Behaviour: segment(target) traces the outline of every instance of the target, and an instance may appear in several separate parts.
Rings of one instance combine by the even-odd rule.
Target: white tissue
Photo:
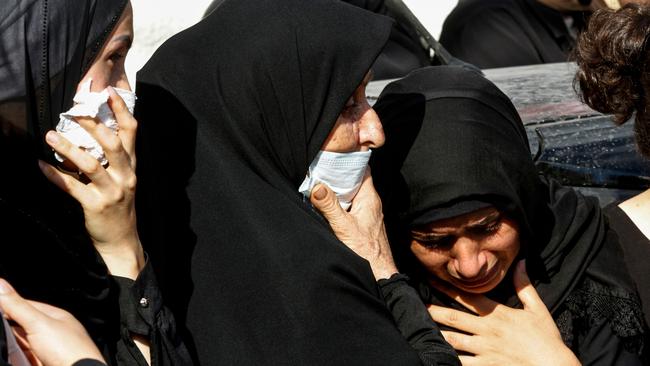
[[[72,143],[77,146],[86,151],[103,165],[108,163],[102,148],[96,140],[74,120],[74,117],[84,117],[95,118],[105,125],[117,134],[118,130],[118,125],[114,115],[108,104],[109,94],[107,88],[100,92],[90,92],[92,80],[90,79],[84,83],[74,97],[75,105],[68,111],[60,114],[60,120],[55,130]],[[135,93],[128,90],[113,88],[124,101],[129,111],[133,114],[136,98]],[[56,159],[61,162],[66,159],[55,152]]]

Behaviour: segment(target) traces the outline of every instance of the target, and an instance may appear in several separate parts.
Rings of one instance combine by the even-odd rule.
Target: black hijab
[[[70,311],[81,321],[101,347],[108,333],[107,329],[114,316],[107,303],[109,279],[106,269],[93,248],[85,230],[82,212],[77,202],[44,178],[37,165],[37,158],[51,160],[53,154],[44,142],[44,134],[55,127],[59,120],[59,114],[71,107],[77,85],[101,49],[106,39],[125,10],[128,0],[3,0],[0,4],[0,106],[0,160],[0,240],[2,247],[0,258],[0,275],[10,281],[23,296],[65,308]]]
[[[419,364],[418,356],[401,336],[378,293],[369,264],[336,239],[325,222],[304,202],[297,190],[311,162],[323,144],[344,105],[365,76],[390,34],[390,20],[335,0],[225,0],[201,22],[167,41],[138,74],[136,115],[141,124],[138,139],[138,208],[140,232],[159,274],[167,304],[173,308],[181,325],[185,319],[198,351],[198,360],[204,365],[231,364],[310,365],[329,364]]]
[[[394,243],[401,243],[400,253],[408,252],[409,238],[399,238],[395,230],[404,231],[409,225],[422,224],[421,220],[451,209],[455,215],[473,211],[458,212],[459,203],[489,203],[517,222],[520,228],[521,246],[520,257],[526,258],[528,272],[541,298],[555,317],[559,314],[568,298],[587,277],[607,293],[623,298],[627,312],[617,320],[618,314],[608,313],[613,323],[629,316],[636,323],[628,326],[641,334],[644,322],[638,318],[639,308],[634,288],[621,257],[621,249],[613,233],[607,228],[596,199],[585,197],[571,189],[562,187],[539,176],[534,165],[523,125],[512,103],[495,85],[477,73],[460,67],[433,67],[415,71],[405,78],[387,86],[375,107],[381,118],[388,138],[385,147],[379,150],[371,163],[378,189],[385,200],[385,210]],[[521,306],[511,286],[505,284],[510,279],[505,279],[495,295],[509,306]]]
[[[564,20],[564,14],[546,6],[537,0],[461,0],[445,20],[440,37],[440,42],[450,53],[464,61],[471,63],[481,68],[491,68],[567,61],[569,53],[576,43]],[[582,12],[567,13],[574,19],[575,28],[581,29],[586,13]]]
[[[411,30],[409,26],[396,21],[393,26],[389,39],[381,53],[373,65],[374,78],[378,80],[402,77],[415,69],[426,66],[431,64],[428,53],[421,45],[417,34]],[[384,0],[341,0],[351,4],[373,12],[395,18],[395,17],[387,8]]]

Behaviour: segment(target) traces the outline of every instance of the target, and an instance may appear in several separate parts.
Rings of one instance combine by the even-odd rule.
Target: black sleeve
[[[128,364],[148,366],[144,358],[133,341],[131,336],[138,335],[149,339],[151,356],[152,366],[183,365],[192,365],[189,354],[177,331],[173,315],[163,304],[162,296],[149,260],[135,281],[121,277],[113,277],[119,290],[119,299],[121,318],[121,339],[117,347],[117,359],[126,360]]]
[[[432,319],[417,293],[413,288],[408,285],[408,277],[402,274],[394,274],[391,278],[379,280],[378,284],[387,306],[392,314],[402,335],[406,338],[408,342],[418,353],[423,365],[431,366],[460,365],[459,358],[455,351],[444,339],[437,325]]]

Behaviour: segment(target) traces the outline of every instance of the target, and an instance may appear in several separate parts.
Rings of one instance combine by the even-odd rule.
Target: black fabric
[[[72,366],[103,366],[107,365],[105,363],[98,360],[90,359],[83,359],[74,363]]]
[[[190,356],[176,329],[175,320],[170,310],[163,306],[163,300],[155,276],[151,261],[148,260],[135,281],[121,277],[113,277],[119,293],[119,299],[121,319],[121,340],[117,345],[116,358],[119,364],[148,366],[148,364],[131,337],[135,335],[143,336],[149,340],[150,347],[151,365],[168,366],[192,365]]]
[[[526,259],[527,270],[540,296],[553,315],[557,316],[565,310],[567,298],[589,278],[603,291],[594,291],[590,294],[609,301],[601,303],[619,312],[605,311],[606,319],[591,318],[624,325],[625,331],[613,329],[619,337],[643,340],[644,324],[636,291],[622,258],[620,246],[608,228],[596,201],[539,176],[532,161],[524,128],[510,100],[490,82],[475,72],[457,67],[431,67],[413,72],[405,78],[387,86],[375,107],[383,122],[387,136],[394,136],[373,157],[372,168],[378,190],[384,199],[386,219],[397,254],[407,259],[409,238],[403,237],[412,221],[432,210],[438,210],[455,202],[474,200],[490,203],[519,225],[521,249],[518,257]],[[510,306],[521,307],[512,287],[510,278],[506,278],[489,296]],[[412,261],[403,263],[412,271],[419,267]],[[586,315],[573,313],[576,319],[587,319]],[[581,331],[587,331],[590,324],[581,324]],[[426,282],[426,273],[415,274]],[[432,290],[427,296],[429,301],[435,294]],[[440,302],[449,304],[450,299],[442,298]],[[641,352],[638,344],[631,352]]]
[[[0,322],[0,366],[9,366],[8,359],[8,348],[6,334],[7,331],[4,326],[4,322]],[[3,315],[1,314],[0,314],[1,317]]]
[[[123,12],[128,0],[99,1],[95,0],[76,1],[72,0],[5,0],[0,5],[0,13],[4,15],[0,23],[0,84],[4,86],[0,92],[0,121],[4,138],[27,140],[28,145],[19,153],[36,152],[40,158],[53,161],[51,149],[45,144],[43,137],[47,131],[54,129],[59,120],[59,114],[71,107],[77,85],[103,46],[105,41]]]
[[[8,280],[22,296],[61,307],[72,313],[86,328],[109,364],[144,364],[143,356],[126,352],[125,345],[133,344],[128,331],[121,330],[119,292],[119,281],[113,281],[104,263],[94,249],[85,229],[82,209],[74,199],[46,180],[37,165],[37,158],[50,160],[53,152],[45,146],[43,135],[57,125],[60,113],[70,108],[77,85],[92,63],[127,6],[128,0],[5,0],[0,3],[0,116],[0,169],[4,172],[0,184],[0,219],[2,251],[0,258],[0,276]],[[152,351],[169,350],[161,342],[170,341],[174,346],[173,318],[162,309],[156,315],[158,324],[152,325],[152,335],[165,334],[157,338],[152,336]],[[140,286],[156,286],[148,265],[136,283]],[[169,365],[170,359],[154,358],[154,365]]]
[[[409,25],[403,24],[396,20],[395,22],[388,41],[372,67],[374,74],[374,78],[377,80],[398,78],[404,76],[414,69],[430,65],[431,62],[427,53],[420,44],[418,37]],[[343,1],[378,14],[380,14],[395,18],[393,14],[387,10],[383,0],[341,0]]]
[[[610,226],[618,235],[624,255],[625,261],[639,292],[643,307],[646,323],[650,325],[650,267],[647,262],[650,258],[650,241],[637,227],[631,220],[624,211],[619,208],[618,202],[611,204],[604,208],[604,212],[608,219]]]
[[[0,149],[2,178],[0,182],[0,219],[2,250],[0,258],[0,275],[8,280],[23,296],[64,308],[76,316],[105,353],[110,354],[110,349],[118,336],[119,316],[116,299],[110,295],[110,279],[105,266],[92,246],[85,230],[82,212],[76,201],[45,179],[37,165],[37,157],[51,159],[53,154],[45,145],[43,135],[57,124],[59,113],[71,107],[77,84],[99,51],[125,9],[127,0],[5,0],[0,3],[0,120]]]
[[[440,42],[453,56],[482,68],[492,68],[568,61],[568,55],[576,42],[564,21],[564,14],[545,6],[536,0],[461,0],[444,22],[440,38]],[[572,13],[576,28],[580,28],[584,22],[585,13]]]
[[[194,339],[199,363],[207,365],[232,364],[306,365],[337,364],[411,365],[420,363],[418,356],[401,335],[380,295],[369,264],[336,239],[325,222],[303,200],[297,190],[309,166],[331,130],[347,99],[361,82],[390,35],[390,20],[335,0],[226,0],[201,22],[167,41],[138,74],[136,115],[141,124],[138,139],[138,220],[143,241],[156,244],[147,249],[158,270],[164,297],[169,300],[180,324],[186,324]]]
[[[413,348],[417,350],[424,365],[430,366],[455,365],[460,366],[460,361],[455,351],[445,340],[437,325],[432,319],[417,292],[408,284],[409,278],[405,275],[397,273],[387,279],[378,280],[378,284],[387,306],[390,310],[402,334]]]

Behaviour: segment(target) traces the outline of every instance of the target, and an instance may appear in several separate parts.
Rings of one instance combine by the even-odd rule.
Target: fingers
[[[475,341],[476,337],[474,336],[452,331],[441,331],[442,334],[446,341],[457,351],[468,352],[466,353],[477,354],[479,351],[477,345]]]
[[[89,154],[82,150],[54,131],[49,131],[46,135],[46,141],[53,149],[76,165],[80,172],[82,172],[97,185],[109,185],[111,182],[111,178],[101,164]]]
[[[111,167],[120,171],[130,170],[131,164],[130,156],[126,152],[120,137],[104,124],[98,122],[94,119],[83,117],[76,117],[75,119],[83,129],[87,131],[99,144],[102,148]]]
[[[70,313],[60,308],[44,303],[31,300],[26,300],[30,305],[40,312],[53,319],[60,320],[67,320],[73,317]]]
[[[433,320],[437,323],[443,324],[452,328],[471,334],[481,334],[483,331],[483,323],[477,316],[453,309],[434,305],[429,305],[428,310]]]
[[[4,279],[0,279],[0,307],[6,315],[8,319],[12,320],[19,324],[28,334],[33,331],[38,324],[46,317],[19,295]]]
[[[39,160],[38,163],[41,170],[48,180],[80,202],[85,202],[87,193],[85,189],[85,185],[75,178],[60,171],[51,165],[43,161]]]
[[[43,362],[37,357],[33,351],[27,338],[27,334],[23,328],[19,326],[11,326],[12,335],[13,334],[20,349],[26,358],[30,365],[35,366],[42,366]],[[13,356],[9,355],[10,361]]]
[[[109,105],[112,109],[119,127],[119,137],[121,140],[125,150],[131,159],[133,165],[135,163],[135,143],[137,128],[137,121],[130,112],[122,98],[118,95],[112,87],[108,87],[109,97]]]
[[[522,260],[517,263],[513,276],[515,289],[518,297],[526,310],[530,310],[537,313],[548,313],[548,309],[539,296],[526,273],[525,260]]]
[[[460,355],[459,358],[462,366],[478,366],[483,365],[486,363],[480,361],[476,356],[462,355]]]
[[[374,186],[370,171],[370,167],[367,167],[361,186],[352,201],[352,207],[350,212],[353,213],[360,211],[373,210],[380,212],[382,211],[381,201],[377,192]]]
[[[336,228],[346,219],[346,213],[340,205],[335,193],[324,184],[320,183],[313,188],[309,199],[316,209],[318,209],[336,232]]]

